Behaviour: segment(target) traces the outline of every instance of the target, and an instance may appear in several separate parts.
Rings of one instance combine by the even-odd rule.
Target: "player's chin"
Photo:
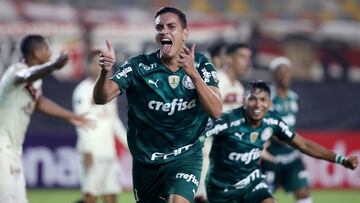
[[[253,113],[251,116],[251,119],[254,121],[258,121],[262,120],[263,116],[258,114],[254,115]]]

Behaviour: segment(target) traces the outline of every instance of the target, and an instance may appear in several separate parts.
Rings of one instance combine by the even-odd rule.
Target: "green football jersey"
[[[295,131],[296,118],[298,113],[299,108],[298,105],[298,96],[295,92],[291,91],[288,91],[288,94],[286,98],[283,98],[277,95],[275,89],[272,93],[273,109],[277,111],[282,118],[293,131]],[[287,145],[274,141],[273,141],[269,147],[268,148],[269,153],[273,155],[285,154],[289,154],[295,150],[295,149]]]
[[[182,155],[190,153],[194,150],[201,150],[202,144],[198,138],[204,130],[208,119],[208,115],[203,109],[199,100],[197,92],[190,78],[181,67],[174,73],[161,64],[159,56],[159,51],[147,55],[143,54],[132,58],[119,67],[117,67],[117,71],[111,79],[117,83],[122,93],[126,92],[128,103],[128,136],[127,134],[129,148],[134,159],[141,162],[151,164],[159,164],[171,161]],[[218,85],[215,68],[204,55],[196,52],[194,64],[196,68],[207,85],[217,87]]]
[[[264,143],[272,137],[273,135],[284,141],[288,141],[292,140],[295,134],[285,123],[275,111],[269,111],[266,115],[259,127],[255,128],[252,127],[245,117],[245,112],[244,107],[240,107],[224,114],[221,118],[209,124],[205,132],[206,136],[213,136],[214,138],[212,148],[210,155],[210,165],[208,175],[208,181],[222,188],[235,188],[239,189],[243,188],[252,183],[264,178],[259,169],[259,159],[260,159]]]

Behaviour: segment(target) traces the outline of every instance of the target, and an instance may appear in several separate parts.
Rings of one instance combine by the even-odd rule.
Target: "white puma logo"
[[[151,84],[152,84],[157,88],[158,88],[157,84],[159,80],[158,78],[154,83],[154,81],[150,79],[147,81]]]
[[[235,132],[234,135],[240,139],[241,141],[242,139],[242,135],[243,137],[244,133],[241,133],[241,134],[237,132]]]

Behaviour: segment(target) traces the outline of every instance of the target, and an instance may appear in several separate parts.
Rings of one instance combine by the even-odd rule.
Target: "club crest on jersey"
[[[189,90],[195,89],[195,87],[190,77],[186,75],[185,75],[182,82],[183,86],[187,89],[191,89]]]
[[[256,142],[257,138],[258,138],[259,134],[258,132],[252,132],[250,135],[250,139],[251,143],[252,143]]]
[[[217,72],[215,71],[211,71],[211,74],[215,81],[215,82],[219,82],[217,75]]]
[[[174,89],[177,87],[180,81],[180,77],[177,75],[170,75],[168,78],[169,85]]]
[[[273,129],[269,127],[268,127],[264,129],[261,134],[261,138],[263,141],[267,141],[272,135],[273,133]]]

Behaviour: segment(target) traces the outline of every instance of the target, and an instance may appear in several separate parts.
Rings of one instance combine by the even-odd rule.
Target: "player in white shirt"
[[[86,130],[79,128],[77,129],[78,137],[77,148],[82,158],[82,179],[81,190],[84,195],[84,203],[96,203],[98,196],[104,196],[104,203],[116,203],[117,194],[121,191],[121,183],[119,179],[119,163],[116,156],[115,139],[115,135],[127,147],[126,135],[126,131],[118,115],[116,99],[105,105],[96,105],[93,100],[92,93],[95,82],[100,70],[98,66],[98,61],[99,55],[96,53],[91,53],[89,57],[89,77],[82,81],[75,89],[73,95],[73,106],[76,113],[81,114],[85,113],[90,119],[97,119],[96,123],[96,127],[90,130]]]
[[[240,106],[243,104],[244,94],[244,88],[239,79],[243,78],[247,73],[249,69],[251,60],[251,56],[252,52],[250,48],[247,44],[239,43],[230,44],[227,48],[226,53],[227,56],[226,64],[222,71],[218,71],[219,87],[222,97],[223,111],[225,112],[231,110]]]
[[[251,56],[252,53],[250,48],[247,44],[239,43],[233,43],[226,47],[224,43],[223,46],[218,45],[214,47],[218,50],[209,50],[214,64],[223,64],[223,68],[218,68],[217,76],[219,81],[219,88],[221,95],[222,99],[223,111],[225,112],[238,107],[243,104],[244,92],[244,88],[239,79],[245,76],[250,66]],[[203,162],[201,178],[196,198],[196,202],[200,203],[203,202],[207,202],[205,187],[205,183],[206,175],[208,170],[209,162],[209,156],[212,144],[212,138],[207,138],[205,141],[203,151]],[[225,49],[226,55],[226,60],[221,62],[222,49]]]
[[[0,178],[0,203],[27,203],[24,171],[21,160],[22,147],[27,127],[34,109],[51,116],[61,118],[76,126],[85,127],[89,127],[92,123],[83,116],[79,116],[61,107],[42,95],[41,87],[42,83],[41,79],[56,70],[61,68],[68,62],[68,55],[61,55],[54,61],[49,61],[51,53],[45,39],[39,35],[28,35],[22,41],[20,46],[22,54],[24,58],[24,62],[18,63],[11,66],[5,71],[0,81]]]

